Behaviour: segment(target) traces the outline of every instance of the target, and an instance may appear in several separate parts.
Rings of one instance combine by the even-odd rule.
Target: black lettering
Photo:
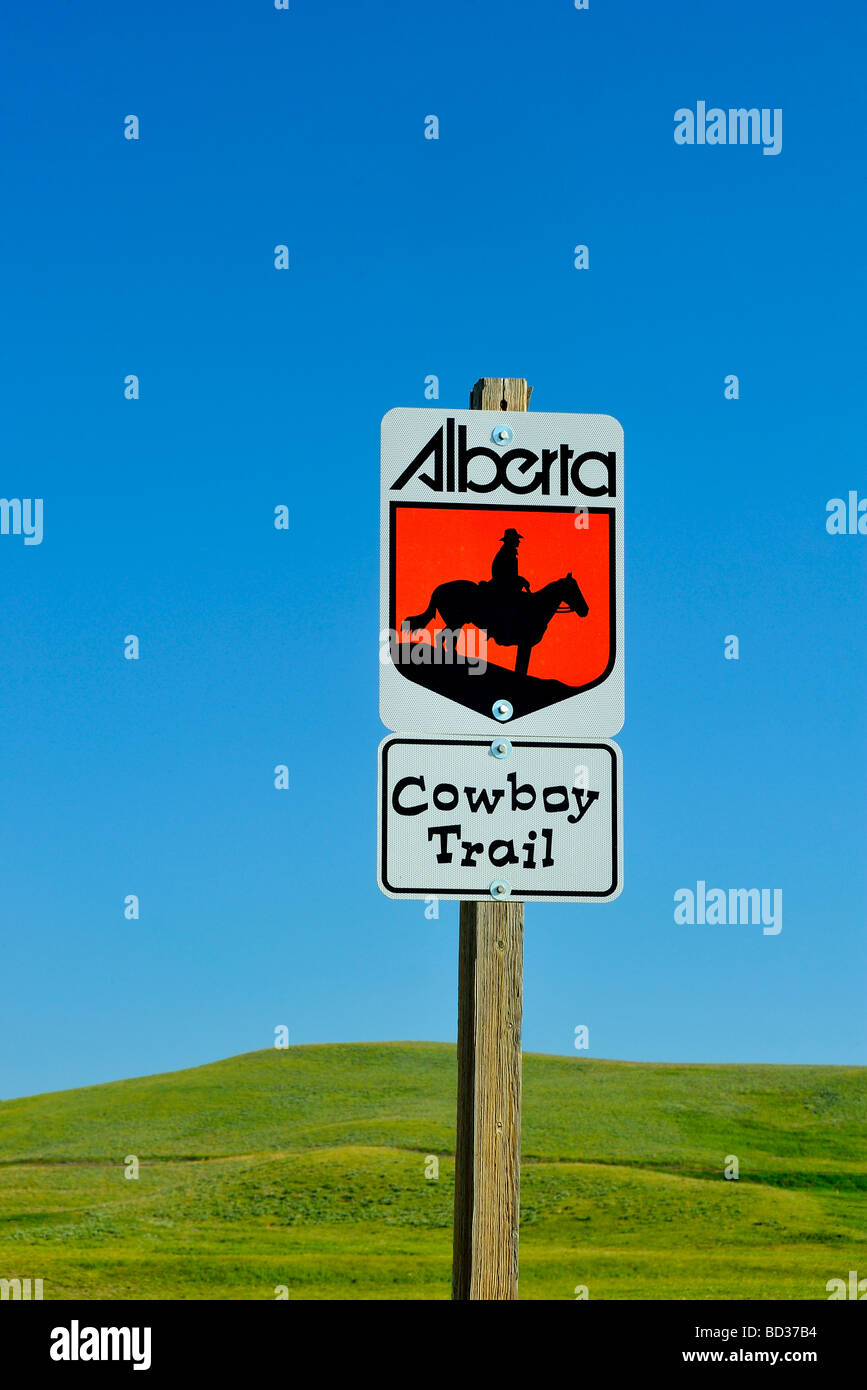
[[[556,462],[559,450],[553,449],[543,448],[541,457],[542,495],[546,496],[550,495],[550,477],[552,466]]]
[[[518,471],[523,474],[538,462],[538,456],[530,451],[515,449],[501,455],[502,475],[502,482],[504,487],[514,494],[522,494],[532,492],[539,487],[542,475],[538,473],[534,474],[531,480],[523,486],[518,485],[510,480],[507,471],[509,463],[518,458],[523,458],[524,462],[519,466]]]
[[[453,809],[458,805],[459,795],[457,788],[452,784],[438,784],[433,793],[433,802],[436,809],[445,811]],[[443,801],[446,794],[451,798],[448,802]]]
[[[495,789],[490,795],[490,802],[488,792],[483,789],[476,796],[476,788],[465,787],[464,792],[467,798],[471,811],[475,813],[483,806],[486,812],[491,814],[505,794],[505,789]]]
[[[501,456],[485,446],[478,446],[468,450],[466,446],[467,427],[461,424],[458,428],[458,492],[470,491],[483,493],[495,490],[503,480],[501,476]],[[494,465],[494,475],[490,482],[482,484],[468,480],[468,465],[471,459],[480,456],[492,461]]]
[[[586,792],[585,791],[572,787],[572,793],[575,798],[579,813],[578,815],[567,815],[568,822],[574,824],[578,823],[589,808],[599,797],[599,793],[591,790]],[[586,804],[583,804],[583,799],[586,795]]]
[[[569,475],[568,466],[569,462],[573,457],[573,452],[566,444],[561,444],[559,451],[560,461],[560,492],[562,496],[567,496],[569,491]]]
[[[431,454],[434,458],[434,478],[424,474],[420,475],[419,481],[423,482],[436,491],[443,491],[443,431],[441,426],[419,452],[392,486],[392,490],[401,490]]]
[[[402,792],[407,786],[414,785],[418,786],[423,793],[425,789],[424,777],[412,777],[408,776],[403,778],[396,784],[392,796],[392,807],[397,813],[408,816],[423,813],[427,808],[427,802],[411,807],[405,807],[400,804],[400,797]]]
[[[571,476],[574,486],[583,494],[589,496],[609,495],[613,498],[616,494],[615,469],[616,461],[616,454],[613,450],[605,454],[593,451],[589,451],[576,457],[571,467]],[[580,475],[582,464],[591,459],[595,459],[605,465],[607,482],[596,487],[588,486],[582,483]]]
[[[616,496],[616,451],[588,451],[576,456],[568,445],[562,444],[557,448],[543,448],[540,456],[530,450],[515,448],[503,453],[483,445],[468,447],[466,425],[457,426],[457,446],[455,442],[455,418],[447,417],[446,423],[435,432],[393,483],[392,491],[400,491],[418,473],[418,481],[436,492],[489,493],[502,489],[517,496],[540,490],[543,496],[551,496],[554,465],[559,461],[559,492],[564,498],[570,494],[570,484],[581,494],[591,497]],[[595,487],[582,479],[582,468],[591,459],[604,465],[606,481]],[[486,459],[492,467],[492,474],[486,482],[470,477],[470,465],[474,459]],[[517,464],[517,472],[525,481],[520,482],[508,473],[512,464]],[[433,465],[430,472],[420,473],[420,469],[427,461]]]
[[[427,837],[430,842],[438,835],[440,842],[440,848],[436,856],[438,863],[448,864],[452,862],[452,855],[448,850],[447,844],[448,838],[452,836],[459,837],[461,833],[461,826],[461,824],[438,827],[429,827]]]
[[[517,783],[517,774],[511,772],[506,778],[511,784],[511,811],[528,810],[534,806],[536,799],[536,792],[531,784],[523,784],[518,788]],[[529,800],[520,801],[521,796],[529,796]]]
[[[569,804],[568,792],[566,786],[557,786],[543,789],[543,804],[546,811],[552,813],[568,810]],[[557,803],[552,799],[556,796],[558,798]]]

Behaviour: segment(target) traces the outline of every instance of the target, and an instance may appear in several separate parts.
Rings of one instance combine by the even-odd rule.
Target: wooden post
[[[461,903],[458,1000],[458,1079],[453,1278],[453,1300],[517,1300],[518,1294],[519,1201],[522,1070],[521,1039],[523,964],[523,903],[489,901]],[[522,379],[483,378],[474,384],[469,403],[472,409],[526,411],[532,388]]]

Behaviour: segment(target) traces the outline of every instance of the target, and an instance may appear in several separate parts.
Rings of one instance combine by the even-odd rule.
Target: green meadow
[[[450,1290],[456,1066],[454,1046],[426,1042],[291,1047],[255,1052],[194,1069],[0,1103],[0,1277],[43,1278],[45,1299],[274,1299],[281,1285],[292,1299],[448,1299]],[[524,1060],[521,1258],[521,1297],[570,1301],[584,1284],[591,1299],[827,1299],[826,1281],[854,1269],[867,1276],[867,1197],[863,1147],[866,1068],[643,1064],[526,1054]],[[739,1180],[723,1176],[728,1156],[738,1158]],[[138,1158],[138,1178],[124,1176],[130,1155]],[[439,1176],[429,1180],[429,1155],[438,1159]]]

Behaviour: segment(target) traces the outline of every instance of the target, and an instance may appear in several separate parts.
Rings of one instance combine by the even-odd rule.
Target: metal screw
[[[495,444],[502,445],[509,443],[513,437],[513,431],[507,426],[498,426],[494,428],[491,436],[492,440]]]
[[[501,722],[510,719],[513,713],[513,707],[509,701],[505,700],[499,700],[494,703],[492,710],[493,716]]]
[[[508,756],[512,750],[512,744],[507,740],[495,740],[491,745],[491,753],[497,758],[503,758]]]
[[[490,886],[490,893],[493,899],[498,899],[508,897],[511,892],[511,885],[506,881],[494,881]]]

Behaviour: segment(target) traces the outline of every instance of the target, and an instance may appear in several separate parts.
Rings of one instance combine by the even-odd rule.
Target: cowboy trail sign
[[[624,721],[623,626],[623,432],[612,416],[415,408],[389,410],[382,422],[380,678],[380,713],[384,724],[395,732],[470,734],[501,731],[552,736],[611,737]]]
[[[620,894],[622,878],[620,751],[611,742],[506,738],[502,733],[491,741],[484,736],[455,738],[391,736],[380,745],[378,882],[385,895],[396,898],[493,899],[574,902],[608,901]]]
[[[380,718],[399,736],[385,739],[379,749],[378,886],[390,897],[575,902],[609,901],[622,891],[621,777],[619,748],[603,740],[619,731],[624,719],[623,638],[623,434],[611,416],[422,409],[392,409],[382,421]]]

